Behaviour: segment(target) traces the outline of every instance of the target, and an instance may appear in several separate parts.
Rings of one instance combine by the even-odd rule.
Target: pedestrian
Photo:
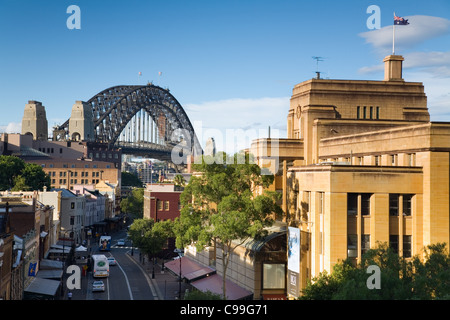
[[[72,299],[72,293],[70,290],[67,295],[69,301],[70,300]]]

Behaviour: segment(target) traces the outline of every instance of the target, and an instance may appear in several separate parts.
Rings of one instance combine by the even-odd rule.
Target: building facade
[[[283,194],[283,208],[286,214],[285,221],[289,226],[297,228],[308,238],[307,250],[301,254],[298,295],[309,279],[326,270],[330,272],[339,260],[350,258],[358,262],[367,249],[376,247],[378,243],[386,243],[405,258],[423,254],[424,247],[440,242],[450,243],[449,216],[450,159],[450,123],[431,122],[423,83],[405,81],[402,77],[402,57],[393,55],[385,58],[385,78],[381,81],[313,79],[300,83],[294,87],[287,119],[287,138],[275,141],[271,139],[260,139],[253,142],[251,150],[260,165],[277,174],[273,188]]]
[[[174,184],[148,184],[144,192],[144,218],[150,218],[156,221],[173,220],[180,216],[180,197],[182,190],[177,188]]]

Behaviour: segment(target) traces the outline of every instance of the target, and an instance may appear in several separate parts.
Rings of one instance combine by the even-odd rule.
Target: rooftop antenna
[[[325,61],[322,59],[324,59],[323,57],[313,56],[312,58],[316,60],[316,76],[317,74],[316,78],[319,79],[320,79],[320,71],[318,69],[319,61]]]

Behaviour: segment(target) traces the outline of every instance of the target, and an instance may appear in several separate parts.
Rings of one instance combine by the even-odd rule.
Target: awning
[[[190,259],[184,256],[179,259],[173,260],[164,264],[165,268],[166,267],[176,275],[179,276],[180,274],[180,260],[181,258],[181,277],[186,279],[189,281],[193,281],[202,277],[213,274],[216,272],[213,268],[201,265],[202,264],[197,263]]]
[[[60,269],[63,269],[63,262],[61,261],[52,260],[48,259],[44,259],[40,261],[39,266],[39,270]]]
[[[197,289],[204,292],[210,291],[212,293],[223,295],[223,277],[219,275],[215,274],[198,280],[191,282],[191,285]],[[248,298],[252,298],[253,293],[243,288],[231,281],[227,279],[226,282],[226,292],[227,300],[240,300]]]
[[[49,298],[56,297],[61,282],[59,281],[35,277],[24,291],[27,294],[35,296],[39,296],[43,298]]]
[[[36,276],[36,277],[46,279],[57,279],[61,280],[63,276],[63,270],[59,269],[55,269],[47,270],[43,269],[45,270],[39,270]]]

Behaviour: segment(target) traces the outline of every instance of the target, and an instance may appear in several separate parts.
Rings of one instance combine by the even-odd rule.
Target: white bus
[[[108,277],[109,275],[109,264],[108,260],[106,256],[102,254],[98,254],[96,255],[92,255],[91,260],[92,258],[92,264],[93,276],[96,277]]]

